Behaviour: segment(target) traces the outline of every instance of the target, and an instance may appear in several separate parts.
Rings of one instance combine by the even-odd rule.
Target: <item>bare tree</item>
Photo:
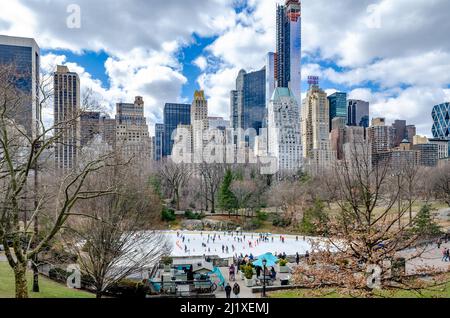
[[[109,195],[85,201],[80,210],[90,217],[79,217],[64,234],[70,248],[78,255],[78,261],[82,273],[92,281],[92,287],[95,291],[97,298],[101,298],[108,289],[129,276],[147,271],[157,264],[162,256],[170,252],[170,245],[168,240],[162,232],[155,231],[152,225],[159,216],[158,210],[153,208],[153,203],[150,199],[144,180],[139,181],[139,177],[132,173],[129,168],[119,173],[117,170],[92,181],[94,183],[110,183],[110,186],[116,188],[116,193]]]
[[[225,173],[225,166],[222,164],[211,164],[203,162],[198,167],[201,176],[203,181],[202,183],[204,186],[204,191],[207,202],[209,202],[211,206],[211,213],[215,213],[216,205],[216,197]]]
[[[256,185],[253,181],[249,180],[234,180],[231,186],[231,190],[236,198],[237,204],[238,209],[242,210],[244,215],[248,217],[247,213],[248,209],[252,206],[252,202],[254,202],[254,195],[257,190]]]
[[[329,226],[329,237],[324,244],[315,244],[314,265],[296,269],[295,279],[298,283],[316,287],[320,287],[329,285],[343,287],[351,290],[364,289],[371,291],[367,284],[365,272],[373,266],[380,269],[380,285],[385,286],[392,282],[395,259],[402,255],[409,261],[421,256],[425,249],[417,246],[417,240],[418,236],[410,231],[412,223],[404,220],[404,216],[409,210],[409,204],[399,206],[399,210],[395,208],[400,199],[401,191],[398,181],[399,174],[395,174],[391,167],[389,160],[372,163],[370,145],[365,143],[354,143],[352,147],[350,157],[336,164],[334,177],[327,180],[327,185],[334,192],[339,211],[332,216]]]
[[[0,188],[0,239],[5,248],[11,245],[12,249],[6,248],[5,253],[9,264],[13,270],[15,275],[16,297],[21,298],[28,298],[26,271],[28,262],[33,260],[36,256],[57,234],[70,216],[74,213],[73,208],[78,201],[88,199],[110,193],[111,190],[103,187],[93,189],[85,187],[85,181],[88,176],[101,170],[111,164],[109,154],[100,156],[90,161],[81,163],[77,168],[52,180],[53,186],[58,188],[51,202],[47,197],[37,196],[32,186],[33,170],[35,175],[38,162],[51,150],[60,137],[59,128],[74,124],[80,114],[74,114],[62,122],[48,126],[44,125],[43,121],[30,120],[32,127],[36,124],[36,129],[29,130],[22,123],[30,104],[30,95],[24,92],[17,84],[23,74],[18,74],[14,65],[0,66]],[[47,224],[44,232],[33,225],[43,214],[47,214]],[[38,112],[42,114],[42,103],[38,103]]]
[[[170,159],[165,159],[160,162],[158,169],[158,173],[162,182],[166,187],[176,205],[176,206],[179,211],[180,207],[181,192],[184,186],[187,184],[188,180],[192,173],[192,170],[190,166],[186,164],[179,164],[175,163]]]
[[[269,204],[275,206],[280,207],[284,218],[290,222],[288,223],[296,223],[300,220],[303,215],[303,212],[306,206],[306,189],[297,181],[292,181],[286,180],[278,183],[273,184],[271,188],[268,193],[269,199]]]
[[[437,198],[442,200],[450,206],[450,163],[447,162],[433,172],[431,179],[432,179],[432,188]]]

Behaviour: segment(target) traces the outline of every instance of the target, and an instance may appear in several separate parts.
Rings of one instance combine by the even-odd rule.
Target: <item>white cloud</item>
[[[450,99],[444,92],[450,83],[450,42],[447,37],[450,30],[450,21],[447,14],[450,10],[450,2],[446,0],[423,1],[419,0],[341,0],[337,1],[317,0],[302,0],[302,34],[303,56],[309,58],[310,63],[303,65],[302,76],[317,75],[337,85],[347,87],[352,97],[371,101],[373,114],[385,117],[390,121],[400,118],[405,118],[412,124],[417,124],[420,133],[429,134],[431,127],[430,108],[436,103]],[[247,0],[252,10],[242,12],[235,26],[229,28],[210,46],[209,51],[213,59],[218,58],[221,63],[216,71],[207,71],[199,79],[209,90],[212,99],[220,104],[215,107],[225,113],[229,109],[229,90],[233,89],[235,80],[239,69],[254,70],[263,66],[265,53],[275,49],[275,3],[285,1],[267,1]],[[333,62],[342,68],[338,70],[321,66],[324,61],[328,63]],[[214,82],[228,85],[227,89],[214,89]],[[371,90],[380,87],[376,92]]]
[[[242,68],[251,71],[263,67],[266,52],[275,50],[275,5],[285,0],[151,0],[146,1],[78,0],[82,13],[82,29],[68,29],[65,24],[67,15],[66,8],[72,0],[8,0],[8,4],[0,9],[0,33],[37,38],[42,48],[63,48],[75,51],[92,50],[104,50],[111,56],[105,66],[112,86],[107,90],[86,74],[82,81],[99,88],[112,109],[117,99],[130,100],[137,94],[145,96],[146,114],[152,122],[160,119],[164,102],[180,100],[182,86],[187,80],[183,74],[183,66],[179,64],[177,54],[180,48],[193,42],[193,34],[219,37],[194,62],[203,73],[197,81],[210,98],[211,114],[229,116],[229,91],[233,89],[238,71]],[[390,121],[400,117],[417,124],[422,134],[428,134],[430,127],[430,110],[433,104],[450,99],[450,42],[447,37],[450,30],[450,0],[338,0],[302,0],[302,41],[304,57],[308,58],[308,64],[303,65],[303,76],[314,74],[328,80],[332,87],[347,87],[351,97],[371,100],[374,114],[385,115]],[[237,14],[232,5],[247,3],[248,8]],[[336,70],[322,65],[333,62],[341,68]],[[371,22],[379,22],[379,28]]]
[[[208,63],[207,59],[203,56],[199,56],[193,63],[202,71],[205,71],[208,65]]]

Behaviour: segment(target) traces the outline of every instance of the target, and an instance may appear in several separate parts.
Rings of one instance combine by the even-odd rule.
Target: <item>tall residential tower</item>
[[[301,5],[299,0],[286,0],[285,5],[277,5],[276,24],[277,31],[276,38],[276,53],[274,57],[275,76],[277,87],[281,87],[290,88],[296,99],[299,105],[301,102]]]
[[[80,82],[78,74],[70,71],[66,66],[57,66],[57,70],[54,74],[54,117],[55,133],[58,138],[55,147],[55,165],[57,169],[72,169],[76,163],[78,150],[80,146]]]

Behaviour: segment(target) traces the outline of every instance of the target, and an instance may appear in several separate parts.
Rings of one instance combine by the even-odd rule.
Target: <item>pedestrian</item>
[[[262,267],[258,266],[256,268],[256,273],[257,277],[260,277],[261,273],[261,268]]]
[[[309,256],[309,251],[306,251],[305,255],[306,263],[309,264],[309,258],[310,254]]]
[[[239,284],[237,283],[235,283],[233,287],[233,292],[235,296],[235,298],[239,298],[240,288]]]
[[[229,283],[228,282],[225,288],[226,298],[231,298],[231,293],[232,289]]]
[[[444,248],[442,253],[443,257],[442,256],[442,261],[447,262],[448,260],[448,249],[446,249]]]
[[[299,265],[300,257],[298,251],[296,254],[296,264]]]
[[[229,280],[231,281],[235,281],[235,268],[234,264],[231,264],[230,268],[229,269]]]

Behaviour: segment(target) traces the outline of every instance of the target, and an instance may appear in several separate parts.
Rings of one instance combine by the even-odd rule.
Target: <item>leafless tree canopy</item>
[[[4,246],[12,246],[12,250],[6,248],[6,257],[15,274],[16,290],[16,297],[24,298],[28,296],[25,273],[28,261],[34,260],[36,255],[57,235],[70,216],[76,214],[75,207],[77,202],[111,193],[112,189],[100,185],[96,188],[86,187],[85,182],[91,174],[99,173],[107,167],[116,165],[110,152],[85,161],[80,160],[78,166],[63,174],[51,175],[52,168],[43,166],[48,162],[47,158],[60,137],[61,126],[71,125],[78,120],[78,113],[54,125],[46,126],[42,120],[29,121],[37,125],[34,133],[22,124],[28,121],[23,120],[25,105],[30,109],[30,96],[24,92],[18,84],[24,74],[17,73],[13,64],[9,66],[0,66],[0,221],[0,240]],[[39,90],[40,92],[37,112],[42,113],[43,107],[47,107],[52,94],[48,81],[41,81]],[[50,173],[39,177],[39,185],[43,191],[37,191],[35,174],[38,166],[43,171]],[[41,217],[45,223],[40,229],[35,226]]]

